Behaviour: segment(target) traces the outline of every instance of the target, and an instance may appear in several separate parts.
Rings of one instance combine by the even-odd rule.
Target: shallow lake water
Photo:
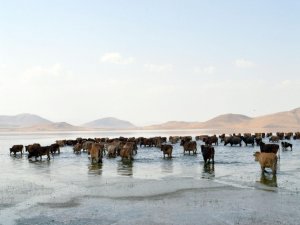
[[[197,141],[198,155],[183,154],[183,150],[179,143],[174,145],[173,159],[164,159],[159,148],[140,147],[132,163],[122,162],[120,158],[110,159],[104,157],[102,165],[91,165],[86,153],[74,154],[71,147],[63,147],[60,154],[56,154],[47,162],[45,155],[42,161],[28,160],[26,155],[9,156],[9,148],[15,144],[26,144],[39,143],[43,145],[49,145],[60,139],[74,139],[78,137],[88,138],[101,137],[140,137],[180,135],[189,135],[193,136],[212,132],[200,130],[190,131],[132,131],[92,132],[14,133],[0,133],[0,161],[1,165],[0,190],[0,224],[131,224],[135,223],[156,224],[200,224],[199,219],[201,213],[211,215],[210,219],[204,220],[202,224],[270,224],[296,224],[299,219],[299,214],[300,166],[300,141],[290,141],[293,145],[293,151],[280,151],[280,158],[277,175],[268,174],[262,175],[260,169],[259,163],[254,161],[253,153],[259,150],[258,146],[229,147],[221,143],[215,147],[215,164],[204,166],[200,148],[202,141]],[[274,212],[274,219],[266,218],[258,211],[263,204],[270,204],[269,213],[273,210],[272,206],[280,206]],[[218,215],[213,211],[218,207]],[[285,223],[279,218],[286,218]],[[283,211],[288,206],[288,212]]]

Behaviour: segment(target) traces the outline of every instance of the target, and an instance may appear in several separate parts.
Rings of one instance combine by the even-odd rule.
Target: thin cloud
[[[152,72],[171,72],[173,69],[173,65],[171,64],[144,64],[144,67],[148,70]]]
[[[195,73],[206,74],[214,74],[216,72],[216,68],[213,66],[209,66],[205,67],[201,68],[203,67],[195,67],[194,70]]]
[[[134,63],[135,61],[136,60],[132,57],[128,57],[128,58],[123,57],[120,53],[116,52],[108,52],[110,53],[105,53],[100,59],[100,63],[108,63],[117,64],[121,64],[125,65]]]
[[[243,59],[236,59],[234,63],[236,67],[241,68],[251,68],[255,67],[256,64],[253,62],[249,60]]]

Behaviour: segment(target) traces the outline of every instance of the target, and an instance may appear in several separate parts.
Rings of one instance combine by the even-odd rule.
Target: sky
[[[204,121],[225,113],[234,113],[257,116],[300,107],[300,1],[292,0],[283,1],[265,0],[240,1],[160,0],[143,1],[133,0],[124,1],[120,0],[103,1],[89,0],[47,0],[12,0],[8,1],[0,0],[0,115],[15,115],[21,113],[37,114],[55,122],[65,121],[77,125],[104,117],[114,117],[130,121],[137,125],[146,125],[174,120],[181,121]]]

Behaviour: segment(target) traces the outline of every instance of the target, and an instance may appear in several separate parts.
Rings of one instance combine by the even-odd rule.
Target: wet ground
[[[75,155],[70,147],[61,148],[61,153],[47,162],[46,157],[41,161],[28,160],[26,155],[14,157],[9,155],[9,148],[14,144],[21,144],[25,145],[37,142],[46,145],[53,143],[58,139],[85,137],[153,136],[160,135],[201,135],[205,131],[180,131],[116,132],[96,133],[89,132],[57,133],[35,133],[27,134],[13,133],[5,134],[0,132],[0,224],[133,224],[299,224],[300,214],[300,141],[293,141],[293,151],[281,151],[278,172],[275,177],[270,174],[261,175],[259,163],[254,161],[253,154],[259,147],[232,147],[220,145],[215,148],[215,165],[204,166],[202,154],[192,155],[183,155],[183,150],[179,144],[175,145],[172,159],[163,159],[161,151],[156,148],[139,148],[135,160],[131,163],[122,162],[120,158],[112,159],[104,158],[103,165],[96,165],[92,166],[86,154]],[[197,142],[199,151],[201,142]]]

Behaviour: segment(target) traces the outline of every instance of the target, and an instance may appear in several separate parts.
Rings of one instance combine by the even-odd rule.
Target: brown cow
[[[66,144],[66,140],[56,140],[56,145],[57,143],[60,147],[64,147]]]
[[[83,144],[77,143],[73,148],[73,152],[76,153],[81,153],[82,145]]]
[[[95,143],[92,141],[85,141],[82,145],[82,149],[83,151],[87,151],[88,155],[90,155],[90,151],[92,147],[92,145]]]
[[[41,145],[37,143],[33,143],[35,144],[25,146],[25,151],[29,153],[30,153],[37,150],[40,146],[41,148]]]
[[[13,151],[14,155],[15,157],[16,155],[17,154],[15,153],[20,152],[22,156],[23,152],[23,145],[13,145],[10,149],[10,155]]]
[[[269,138],[269,142],[279,142],[280,138],[277,136],[272,136]]]
[[[133,160],[133,159],[134,143],[132,142],[127,142],[122,148],[120,152],[120,155],[123,161],[123,159]]]
[[[183,153],[184,155],[186,151],[188,151],[190,155],[190,150],[191,152],[192,150],[193,154],[196,154],[197,150],[197,146],[196,141],[187,141],[189,142],[185,142],[183,145]]]
[[[169,138],[169,142],[171,142],[171,144],[176,144],[180,139],[180,137],[178,136],[170,136]]]
[[[91,149],[90,148],[91,162],[92,164],[97,163],[102,163],[103,151],[103,145],[102,145],[98,143],[93,143]]]
[[[168,155],[168,158],[172,158],[172,154],[173,146],[169,144],[164,144],[162,145],[161,146],[161,151],[163,151],[163,156],[165,159],[165,155]]]

